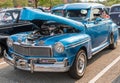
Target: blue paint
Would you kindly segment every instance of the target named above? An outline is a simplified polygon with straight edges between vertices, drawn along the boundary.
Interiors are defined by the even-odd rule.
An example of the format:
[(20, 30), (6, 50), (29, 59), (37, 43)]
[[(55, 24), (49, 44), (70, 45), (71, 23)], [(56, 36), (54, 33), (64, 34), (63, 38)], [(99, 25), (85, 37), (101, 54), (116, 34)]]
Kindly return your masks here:
[[(29, 21), (36, 20), (44, 20), (53, 21), (64, 24), (68, 25), (76, 29), (80, 30), (80, 32), (71, 33), (67, 33), (54, 35), (44, 36), (34, 40), (35, 46), (40, 46), (40, 42), (40, 41), (44, 41), (44, 45), (43, 43), (41, 46), (51, 46), (52, 48), (53, 56), (51, 57), (32, 56), (22, 55), (18, 54), (18, 56), (21, 56), (27, 59), (34, 58), (54, 58), (58, 61), (62, 61), (66, 58), (68, 59), (69, 63), (70, 67), (71, 66), (73, 62), (75, 57), (79, 51), (82, 47), (86, 48), (87, 57), (89, 60), (92, 56), (94, 54), (98, 52), (103, 49), (109, 45), (110, 45), (110, 34), (113, 33), (114, 35), (115, 43), (118, 39), (118, 30), (116, 25), (109, 19), (102, 19), (97, 23), (96, 24), (96, 20), (86, 20), (79, 22), (75, 20), (73, 20), (66, 18), (50, 14), (42, 12), (37, 11), (33, 9), (28, 8), (24, 8), (22, 11), (20, 20), (31, 20)], [(91, 10), (92, 8), (99, 7), (101, 8), (105, 6), (102, 5), (94, 4), (95, 5), (86, 3), (84, 4), (81, 3), (79, 4), (76, 3), (74, 4), (61, 5), (60, 8), (62, 8), (62, 7), (67, 9), (74, 8), (72, 9), (79, 8), (85, 8), (89, 9), (87, 17), (90, 18)], [(32, 33), (33, 32), (24, 32), (26, 33), (22, 33), (11, 35), (10, 37), (14, 42), (18, 42), (19, 38), (21, 41), (22, 42), (26, 42), (28, 35)], [(60, 42), (62, 43), (64, 47), (64, 51), (61, 53), (57, 53), (54, 48), (56, 42)], [(13, 48), (11, 47), (9, 52), (10, 54), (15, 52)], [(58, 5), (57, 7), (59, 7)], [(54, 8), (56, 8), (55, 6)]]

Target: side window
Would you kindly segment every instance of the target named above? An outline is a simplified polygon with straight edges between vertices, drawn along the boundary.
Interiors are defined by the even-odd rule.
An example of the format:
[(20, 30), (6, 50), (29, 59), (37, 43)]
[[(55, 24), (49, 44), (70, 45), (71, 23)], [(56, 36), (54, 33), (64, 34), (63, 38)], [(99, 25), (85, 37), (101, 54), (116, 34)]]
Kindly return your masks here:
[(5, 21), (12, 20), (12, 17), (10, 13), (8, 12), (7, 11), (3, 17), (4, 22)]
[(108, 14), (107, 10), (100, 8), (96, 8), (92, 10), (91, 16), (91, 20), (95, 20), (96, 18), (100, 18), (105, 19), (109, 18), (109, 14)]
[(91, 20), (95, 20), (96, 18), (101, 17), (100, 10), (99, 8), (94, 8), (96, 9), (92, 9), (91, 15), (90, 19), (91, 17)]
[(104, 19), (110, 18), (110, 17), (106, 9), (103, 9), (101, 12), (101, 17)]

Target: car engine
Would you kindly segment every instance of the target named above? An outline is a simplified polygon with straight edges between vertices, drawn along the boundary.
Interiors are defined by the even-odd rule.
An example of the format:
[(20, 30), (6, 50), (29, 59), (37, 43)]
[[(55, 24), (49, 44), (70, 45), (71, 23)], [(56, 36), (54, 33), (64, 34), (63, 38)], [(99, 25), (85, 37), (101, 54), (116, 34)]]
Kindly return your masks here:
[(40, 37), (51, 36), (62, 34), (69, 33), (76, 33), (80, 31), (78, 30), (77, 30), (74, 28), (67, 25), (55, 23), (48, 23), (41, 25), (41, 27), (36, 29), (37, 30), (35, 30), (30, 34), (28, 36), (28, 40), (32, 40), (40, 38)]

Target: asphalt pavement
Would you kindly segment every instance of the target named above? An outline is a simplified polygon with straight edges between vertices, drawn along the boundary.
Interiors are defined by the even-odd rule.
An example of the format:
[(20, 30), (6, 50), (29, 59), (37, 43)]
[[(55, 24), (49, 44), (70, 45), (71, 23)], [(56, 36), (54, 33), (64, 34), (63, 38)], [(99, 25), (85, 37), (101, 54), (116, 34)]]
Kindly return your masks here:
[(77, 80), (70, 77), (67, 72), (65, 73), (60, 73), (40, 72), (36, 72), (32, 73), (28, 71), (16, 70), (11, 66), (4, 62), (3, 58), (0, 58), (0, 83), (120, 83), (120, 66), (119, 68), (120, 60), (120, 40), (119, 40), (117, 48), (113, 50), (111, 50), (107, 48), (93, 56), (92, 59), (88, 60), (88, 63), (86, 71), (83, 77), (82, 78)]

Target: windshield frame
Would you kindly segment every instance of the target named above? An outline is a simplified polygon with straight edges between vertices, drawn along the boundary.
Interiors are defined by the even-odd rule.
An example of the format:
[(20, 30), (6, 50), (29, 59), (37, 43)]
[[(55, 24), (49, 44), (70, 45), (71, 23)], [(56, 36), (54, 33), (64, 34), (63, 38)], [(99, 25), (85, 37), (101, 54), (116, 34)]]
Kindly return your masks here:
[[(84, 8), (80, 9), (68, 9), (64, 10), (66, 9), (62, 10), (64, 9), (52, 10), (52, 14), (65, 17), (70, 19), (78, 21), (85, 20), (87, 18), (89, 18), (89, 8), (85, 9)], [(67, 16), (68, 12), (70, 11), (74, 11), (78, 12), (79, 11), (80, 12), (82, 10), (87, 10), (86, 16), (82, 17), (83, 16), (79, 17), (81, 16), (71, 17)], [(59, 14), (58, 14), (55, 12), (59, 11)], [(79, 14), (80, 14), (80, 13), (79, 12)]]

